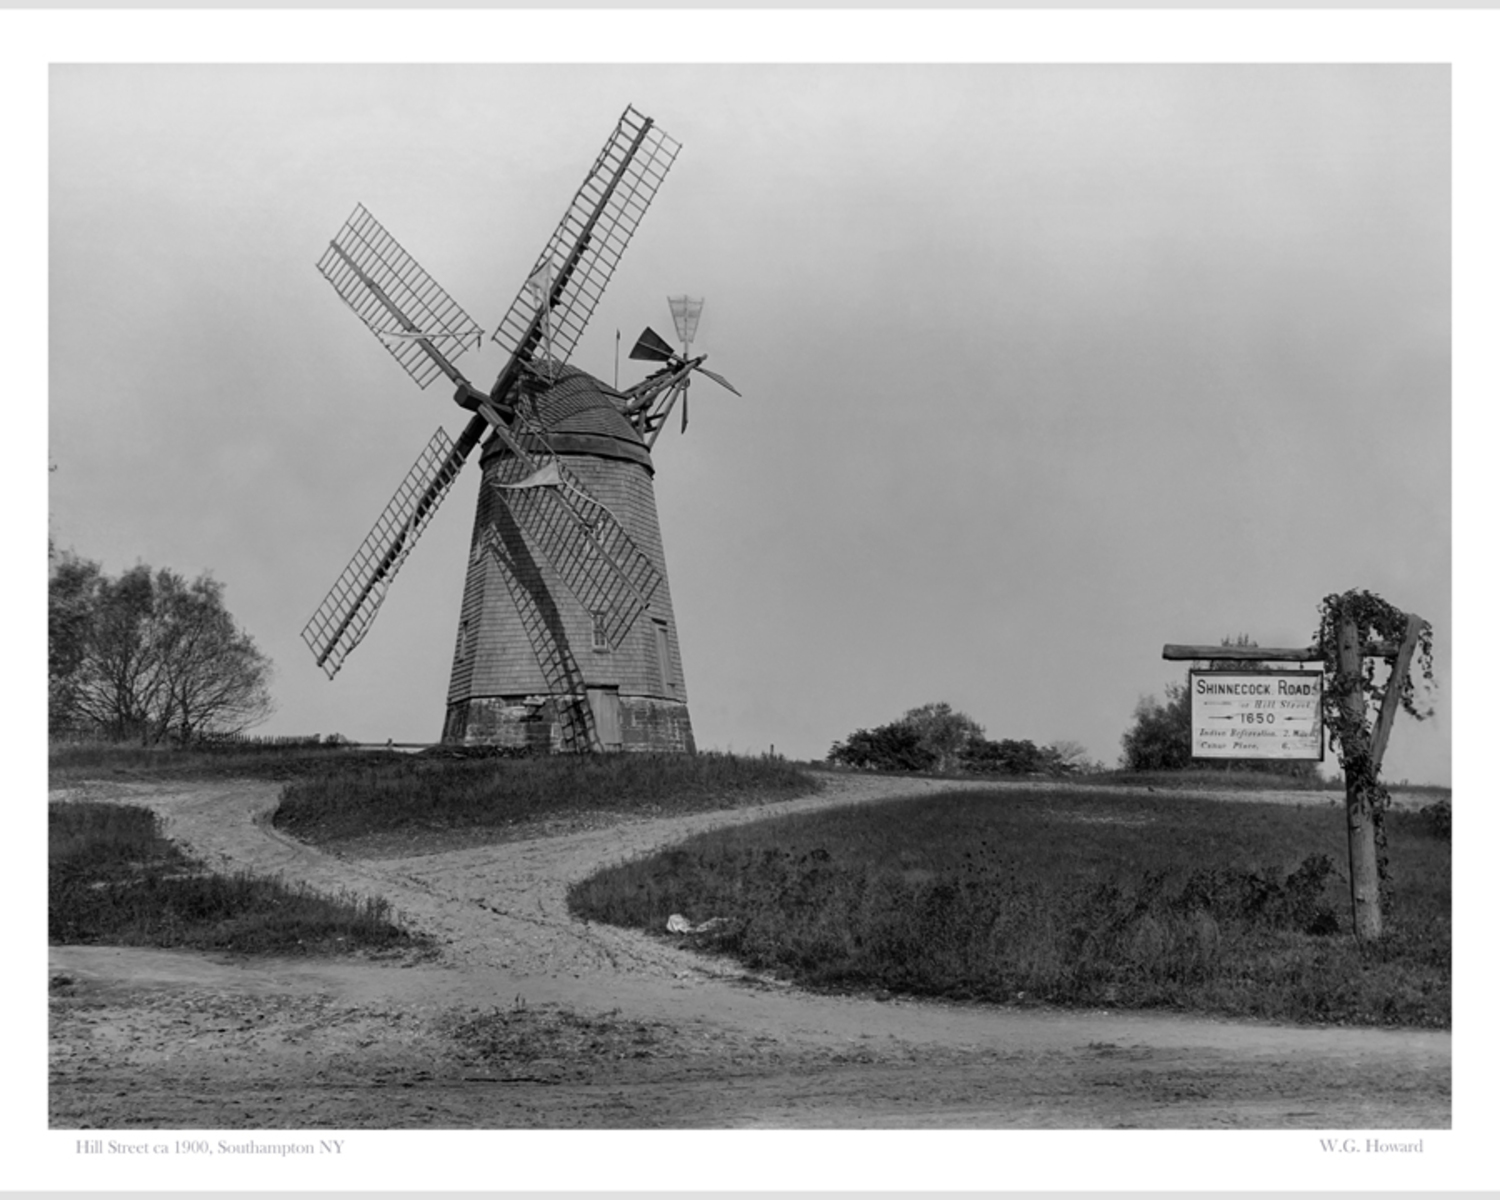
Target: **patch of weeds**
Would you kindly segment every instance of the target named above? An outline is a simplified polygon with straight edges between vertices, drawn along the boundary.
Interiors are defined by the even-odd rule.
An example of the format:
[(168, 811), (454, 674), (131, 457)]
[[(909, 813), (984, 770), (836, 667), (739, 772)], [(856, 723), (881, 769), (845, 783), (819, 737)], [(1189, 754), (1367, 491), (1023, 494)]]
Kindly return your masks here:
[(49, 941), (58, 944), (94, 944), (188, 948), (266, 955), (393, 951), (424, 947), (426, 942), (395, 925), (385, 899), (325, 895), (310, 888), (244, 873), (214, 874), (161, 836), (158, 817), (142, 806), (81, 802), (49, 805)]
[(680, 941), (812, 988), (888, 992), (990, 1002), (1175, 1009), (1287, 1020), (1446, 1027), (1451, 1021), (1449, 849), (1416, 826), (1414, 814), (1394, 814), (1390, 826), (1391, 877), (1386, 938), (1375, 944), (1357, 943), (1347, 932), (1347, 885), (1337, 869), (1345, 835), (1342, 813), (1332, 808), (1198, 801), (1176, 796), (1120, 796), (1115, 820), (1074, 821), (1069, 814), (1099, 812), (1100, 797), (1080, 793), (967, 793), (832, 810), (703, 834), (659, 854), (613, 867), (572, 887), (568, 902), (578, 916), (662, 933), (670, 914), (682, 914), (693, 927), (720, 918), (713, 928)]
[(1170, 900), (1170, 907), (1179, 912), (1203, 911), (1217, 921), (1236, 920), (1273, 929), (1295, 930), (1314, 935), (1334, 934), (1339, 928), (1338, 918), (1325, 898), (1334, 872), (1334, 861), (1327, 853), (1309, 856), (1281, 882), (1261, 871), (1227, 866), (1193, 869), (1178, 894)]
[(531, 1007), (518, 1000), (510, 1009), (494, 1008), (487, 1012), (475, 1011), (449, 1018), (444, 1032), (465, 1056), (491, 1067), (535, 1066), (540, 1063), (572, 1065), (654, 1057), (666, 1047), (669, 1031), (666, 1025), (623, 1018), (616, 1011), (593, 1017), (555, 1006)]

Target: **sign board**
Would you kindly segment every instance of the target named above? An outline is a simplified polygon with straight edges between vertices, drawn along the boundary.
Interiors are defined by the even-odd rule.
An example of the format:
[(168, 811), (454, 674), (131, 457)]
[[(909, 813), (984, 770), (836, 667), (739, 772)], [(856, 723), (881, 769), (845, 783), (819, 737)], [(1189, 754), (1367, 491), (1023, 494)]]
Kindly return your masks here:
[(1219, 670), (1193, 670), (1189, 672), (1192, 756), (1196, 758), (1322, 760), (1324, 743), (1321, 710), (1323, 675), (1321, 671), (1236, 672)]

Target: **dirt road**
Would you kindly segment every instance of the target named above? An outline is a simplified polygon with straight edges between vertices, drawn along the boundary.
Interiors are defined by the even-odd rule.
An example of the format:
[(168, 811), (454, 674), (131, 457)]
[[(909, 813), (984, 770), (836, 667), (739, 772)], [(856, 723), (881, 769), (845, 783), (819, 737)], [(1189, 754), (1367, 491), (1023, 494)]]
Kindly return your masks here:
[(836, 776), (821, 795), (755, 808), (660, 820), (606, 821), (555, 836), (409, 857), (340, 857), (317, 852), (269, 827), (277, 785), (89, 786), (88, 795), (148, 804), (164, 816), (168, 835), (211, 864), (275, 874), (325, 890), (386, 897), (403, 921), (436, 937), (442, 950), (424, 961), (233, 960), (186, 952), (54, 946), (52, 953), (51, 1125), (55, 1128), (851, 1128), (1449, 1128), (1452, 1038), (1447, 1033), (1308, 1028), (1122, 1013), (1021, 1011), (805, 994), (643, 935), (571, 919), (564, 903), (567, 885), (605, 865), (728, 823), (955, 787), (938, 781)]

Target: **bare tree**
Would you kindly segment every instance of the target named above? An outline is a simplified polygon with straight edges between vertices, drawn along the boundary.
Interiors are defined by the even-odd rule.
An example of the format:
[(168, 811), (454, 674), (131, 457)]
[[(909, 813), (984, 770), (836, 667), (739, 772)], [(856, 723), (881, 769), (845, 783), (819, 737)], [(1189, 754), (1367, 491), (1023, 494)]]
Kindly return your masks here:
[(1058, 739), (1048, 744), (1044, 749), (1049, 754), (1059, 773), (1087, 773), (1101, 768), (1091, 761), (1086, 747), (1076, 740)]
[(268, 688), (272, 665), (223, 606), (223, 585), (206, 574), (190, 583), (173, 571), (138, 565), (114, 580), (95, 570), (87, 596), (87, 617), (76, 666), (67, 679), (65, 691), (71, 722), (117, 739), (138, 738), (144, 743), (158, 743), (170, 737), (185, 740), (206, 732), (240, 732), (264, 721), (273, 709)]

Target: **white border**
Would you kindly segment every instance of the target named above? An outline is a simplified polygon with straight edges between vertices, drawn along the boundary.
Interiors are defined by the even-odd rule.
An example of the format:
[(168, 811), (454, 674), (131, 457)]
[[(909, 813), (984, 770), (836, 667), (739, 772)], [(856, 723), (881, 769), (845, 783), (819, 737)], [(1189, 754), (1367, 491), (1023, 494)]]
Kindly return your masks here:
[[(47, 70), (53, 62), (473, 62), (482, 47), (511, 61), (557, 61), (555, 47), (566, 47), (569, 62), (1214, 62), (1416, 62), (1453, 64), (1455, 128), (1455, 627), (1465, 655), (1448, 700), (1455, 715), (1455, 789), (1477, 800), (1472, 811), (1460, 801), (1463, 837), (1454, 843), (1457, 878), (1487, 874), (1470, 848), (1490, 843), (1488, 804), (1467, 751), (1479, 732), (1469, 704), (1488, 665), (1479, 619), (1491, 494), (1484, 486), (1487, 409), (1493, 404), (1496, 252), (1495, 117), (1500, 111), (1499, 15), (1492, 12), (953, 12), (926, 16), (907, 12), (344, 12), (0, 12), (0, 156), (8, 182), (0, 255), (8, 276), (0, 323), (11, 335), (11, 413), (45, 408), (45, 282)], [(7, 1187), (90, 1189), (701, 1189), (1253, 1189), (1426, 1190), (1482, 1186), (1497, 1179), (1486, 1112), (1496, 1046), (1478, 998), (1488, 993), (1486, 930), (1458, 903), (1457, 922), (1464, 988), (1456, 1015), (1455, 1130), (1424, 1134), (1428, 1152), (1411, 1159), (1323, 1155), (1315, 1134), (775, 1133), (632, 1134), (628, 1133), (356, 1133), (340, 1162), (187, 1161), (148, 1177), (117, 1159), (87, 1160), (72, 1154), (75, 1134), (47, 1132), (41, 1092), (21, 1088), (2, 1097)], [(26, 970), (10, 977), (19, 997), (6, 1036), (10, 1078), (43, 1079), (46, 1066), (35, 897), (44, 893), (30, 871), (9, 872), (10, 912), (25, 912)], [(10, 513), (35, 512), (43, 461), (30, 445), (6, 478)], [(21, 780), (25, 854), (40, 857), (43, 767)], [(29, 595), (13, 600), (11, 625), (40, 630), (42, 603)], [(11, 650), (40, 679), (40, 638), (15, 640)], [(39, 714), (19, 711), (14, 718), (29, 747), (44, 742)]]

